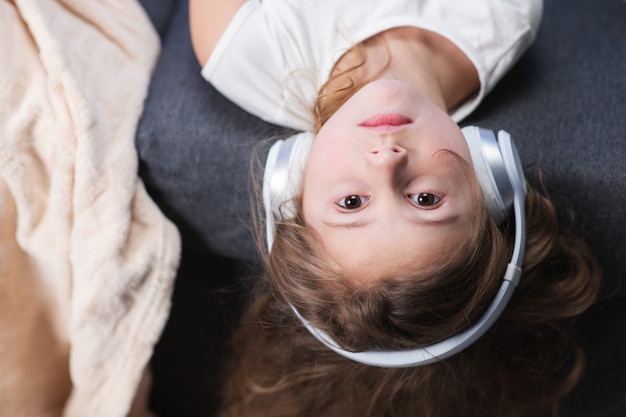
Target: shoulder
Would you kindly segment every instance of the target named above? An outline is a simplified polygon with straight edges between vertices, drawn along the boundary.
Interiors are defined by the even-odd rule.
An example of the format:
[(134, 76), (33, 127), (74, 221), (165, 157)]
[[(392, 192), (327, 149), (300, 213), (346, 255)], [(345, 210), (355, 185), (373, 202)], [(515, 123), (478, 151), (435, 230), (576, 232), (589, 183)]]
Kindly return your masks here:
[(223, 34), (241, 7), (245, 4), (247, 0), (189, 0), (189, 10), (190, 30), (191, 38), (195, 54), (201, 65), (205, 64)]

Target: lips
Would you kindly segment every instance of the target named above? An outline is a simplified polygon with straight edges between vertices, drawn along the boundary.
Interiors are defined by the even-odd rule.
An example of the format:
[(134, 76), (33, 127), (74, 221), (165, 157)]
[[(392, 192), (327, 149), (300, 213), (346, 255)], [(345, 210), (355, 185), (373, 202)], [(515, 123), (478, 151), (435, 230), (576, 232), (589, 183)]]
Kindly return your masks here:
[(397, 114), (378, 114), (367, 119), (358, 125), (360, 126), (372, 128), (374, 127), (399, 126), (412, 123), (412, 120), (407, 117), (403, 115)]

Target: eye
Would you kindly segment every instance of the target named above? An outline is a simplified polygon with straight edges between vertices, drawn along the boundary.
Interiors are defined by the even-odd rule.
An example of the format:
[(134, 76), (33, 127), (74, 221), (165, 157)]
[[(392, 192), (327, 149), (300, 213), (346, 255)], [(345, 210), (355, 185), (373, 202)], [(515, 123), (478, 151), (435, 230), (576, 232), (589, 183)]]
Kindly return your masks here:
[(369, 197), (365, 196), (354, 195), (350, 195), (343, 198), (339, 201), (337, 203), (339, 206), (347, 210), (352, 210), (359, 209), (369, 201)]
[(430, 193), (421, 193), (417, 194), (411, 194), (408, 196), (416, 206), (420, 207), (427, 208), (432, 208), (438, 205), (441, 200), (440, 196)]

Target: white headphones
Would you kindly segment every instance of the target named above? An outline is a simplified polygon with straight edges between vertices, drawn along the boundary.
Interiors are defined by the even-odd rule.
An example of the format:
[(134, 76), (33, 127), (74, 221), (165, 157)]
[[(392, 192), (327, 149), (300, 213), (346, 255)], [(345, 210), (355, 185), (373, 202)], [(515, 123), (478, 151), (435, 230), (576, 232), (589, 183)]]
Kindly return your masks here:
[[(311, 334), (330, 349), (347, 358), (368, 365), (387, 367), (404, 367), (421, 366), (448, 358), (468, 347), (483, 335), (496, 321), (509, 301), (520, 279), (526, 239), (525, 208), (526, 187), (524, 174), (518, 152), (510, 135), (504, 131), (498, 131), (497, 139), (493, 131), (469, 125), (462, 130), (470, 150), (473, 165), (490, 215), (499, 224), (508, 219), (512, 208), (515, 222), (515, 236), (513, 253), (499, 290), (491, 304), (479, 320), (466, 330), (445, 340), (423, 348), (409, 350), (350, 352), (340, 347), (328, 334), (312, 325), (292, 306), (294, 312)], [(314, 135), (307, 132), (276, 142), (269, 152), (265, 170), (263, 193), (266, 216), (268, 251), (272, 247), (276, 220), (293, 216), (294, 208), (290, 201), (300, 189), (303, 173)]]

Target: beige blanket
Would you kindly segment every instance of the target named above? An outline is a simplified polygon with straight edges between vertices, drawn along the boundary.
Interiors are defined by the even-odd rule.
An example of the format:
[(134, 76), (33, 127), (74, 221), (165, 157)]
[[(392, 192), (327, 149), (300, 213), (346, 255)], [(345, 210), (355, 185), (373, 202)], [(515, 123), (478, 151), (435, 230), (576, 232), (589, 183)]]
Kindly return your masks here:
[(158, 38), (140, 6), (133, 0), (0, 0), (0, 417), (118, 417), (147, 414), (137, 391), (151, 354), (166, 321), (180, 248), (178, 233), (150, 199), (137, 176), (137, 158), (133, 138), (159, 47)]

